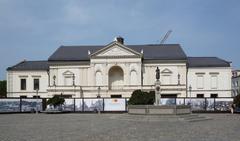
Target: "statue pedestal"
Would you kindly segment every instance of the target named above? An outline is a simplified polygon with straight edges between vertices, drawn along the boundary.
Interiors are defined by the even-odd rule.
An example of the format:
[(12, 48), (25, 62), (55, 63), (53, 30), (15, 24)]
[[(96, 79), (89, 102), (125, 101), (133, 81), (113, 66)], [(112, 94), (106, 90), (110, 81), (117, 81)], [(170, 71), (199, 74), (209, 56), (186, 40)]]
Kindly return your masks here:
[(161, 85), (160, 81), (158, 79), (155, 83), (155, 101), (154, 105), (161, 105), (161, 100), (160, 102), (161, 96), (161, 92), (160, 94), (161, 89), (160, 85)]

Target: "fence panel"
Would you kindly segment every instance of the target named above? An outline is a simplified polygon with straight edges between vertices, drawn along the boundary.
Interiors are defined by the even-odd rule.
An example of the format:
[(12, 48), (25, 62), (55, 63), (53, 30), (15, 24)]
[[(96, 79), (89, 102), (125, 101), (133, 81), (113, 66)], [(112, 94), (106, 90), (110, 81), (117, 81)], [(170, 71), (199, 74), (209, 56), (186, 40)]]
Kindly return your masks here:
[(82, 112), (83, 110), (83, 99), (75, 99), (75, 111), (78, 112)]
[(205, 100), (204, 98), (200, 98), (196, 99), (193, 99), (191, 100), (192, 104), (191, 103), (192, 107), (192, 110), (195, 111), (205, 111), (206, 109), (205, 110), (206, 105)]
[(215, 99), (213, 98), (207, 98), (206, 101), (206, 111), (214, 111), (215, 110), (214, 106), (215, 108)]
[(19, 97), (18, 99), (7, 99), (3, 98), (5, 99), (0, 99), (0, 112), (20, 112), (20, 101)]
[(83, 102), (84, 111), (99, 111), (97, 110), (102, 111), (103, 111), (103, 99), (97, 98), (95, 99), (84, 99)]
[[(62, 108), (57, 107), (56, 109), (60, 109), (64, 111), (75, 112), (81, 112), (104, 111), (108, 112), (115, 111), (127, 111), (127, 103), (129, 99), (130, 98), (85, 98), (83, 99), (79, 98), (73, 99), (75, 98), (66, 98), (64, 104), (61, 106)], [(228, 111), (230, 110), (230, 106), (233, 102), (233, 98), (179, 98), (161, 98), (161, 104), (164, 105), (192, 105), (192, 110), (195, 111), (209, 111), (209, 112), (213, 111), (220, 112), (224, 111)], [(48, 99), (41, 99), (26, 98), (22, 99), (18, 98), (2, 98), (4, 99), (0, 99), (0, 113), (13, 112), (26, 112), (37, 111), (35, 110), (42, 111), (46, 109), (41, 108), (44, 107), (44, 102), (45, 100), (45, 105)], [(54, 108), (48, 105), (47, 110), (49, 109), (53, 109)]]
[(161, 104), (164, 105), (176, 105), (176, 98), (161, 98), (160, 101)]
[(38, 111), (42, 111), (42, 99), (21, 99), (21, 112), (29, 112)]
[(121, 99), (119, 98), (117, 99), (104, 99), (104, 111), (125, 111), (126, 109), (126, 99), (121, 98)]
[(231, 98), (217, 98), (219, 99), (215, 99), (215, 110), (218, 111), (230, 111), (230, 107), (233, 102), (233, 99)]
[(184, 98), (177, 98), (176, 101), (176, 105), (184, 105), (185, 104), (184, 100), (185, 102)]
[(65, 101), (62, 107), (63, 109), (62, 108), (63, 111), (74, 112), (74, 99), (65, 99)]

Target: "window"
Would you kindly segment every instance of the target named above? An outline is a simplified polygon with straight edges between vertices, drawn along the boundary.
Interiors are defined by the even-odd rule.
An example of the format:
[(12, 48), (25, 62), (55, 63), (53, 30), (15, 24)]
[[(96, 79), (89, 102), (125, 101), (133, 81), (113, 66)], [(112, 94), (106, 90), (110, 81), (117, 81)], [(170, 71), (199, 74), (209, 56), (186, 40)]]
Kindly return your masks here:
[(34, 83), (33, 81), (34, 85), (34, 90), (39, 90), (39, 84), (40, 86), (39, 81), (39, 79), (34, 79)]
[(203, 75), (197, 75), (197, 88), (199, 89), (203, 89), (204, 87), (204, 79)]
[(218, 96), (218, 94), (211, 94), (210, 97), (213, 98), (217, 98)]
[(33, 98), (40, 98), (40, 96), (33, 96)]
[(111, 95), (111, 98), (122, 98), (122, 95)]
[(21, 86), (21, 90), (26, 90), (26, 79), (21, 79), (20, 82), (21, 80), (20, 84), (21, 82), (20, 86), (21, 84), (20, 88)]
[(204, 94), (197, 94), (197, 98), (204, 98)]
[(162, 93), (161, 98), (177, 98), (177, 94), (163, 94)]
[(27, 98), (27, 96), (23, 95), (21, 96), (19, 97), (21, 98)]
[(213, 89), (217, 89), (217, 78), (218, 80), (217, 75), (211, 75), (211, 88)]

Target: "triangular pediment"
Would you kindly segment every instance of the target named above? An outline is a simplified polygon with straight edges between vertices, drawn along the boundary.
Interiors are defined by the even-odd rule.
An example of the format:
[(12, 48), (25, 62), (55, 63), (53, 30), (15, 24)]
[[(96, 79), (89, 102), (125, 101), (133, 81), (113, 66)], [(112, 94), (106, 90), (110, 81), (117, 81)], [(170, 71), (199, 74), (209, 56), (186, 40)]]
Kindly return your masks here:
[(95, 58), (101, 57), (99, 58), (106, 57), (141, 57), (142, 54), (131, 49), (117, 42), (114, 42), (110, 44), (98, 51), (92, 54), (91, 57), (97, 57)]
[(68, 70), (64, 72), (63, 75), (72, 75), (75, 74), (70, 71)]
[(162, 71), (160, 72), (162, 73), (172, 73), (172, 71), (167, 68), (166, 68)]

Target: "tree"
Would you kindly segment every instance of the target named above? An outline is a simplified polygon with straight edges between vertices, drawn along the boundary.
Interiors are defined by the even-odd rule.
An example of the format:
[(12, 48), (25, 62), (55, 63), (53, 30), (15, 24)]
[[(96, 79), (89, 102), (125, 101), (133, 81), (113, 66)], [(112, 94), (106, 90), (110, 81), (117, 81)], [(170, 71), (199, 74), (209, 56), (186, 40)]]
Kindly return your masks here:
[(129, 98), (129, 102), (127, 102), (131, 105), (152, 105), (154, 104), (155, 96), (155, 92), (153, 91), (148, 92), (144, 92), (140, 90), (135, 90), (132, 94), (130, 100)]
[(235, 107), (240, 107), (240, 95), (238, 95), (234, 97), (234, 101), (232, 102), (237, 106)]
[(7, 81), (5, 80), (1, 81), (0, 82), (0, 97), (7, 97)]
[(58, 106), (64, 104), (65, 100), (64, 98), (58, 95), (55, 95), (47, 101), (47, 105), (53, 105), (54, 107), (55, 109), (57, 105)]

